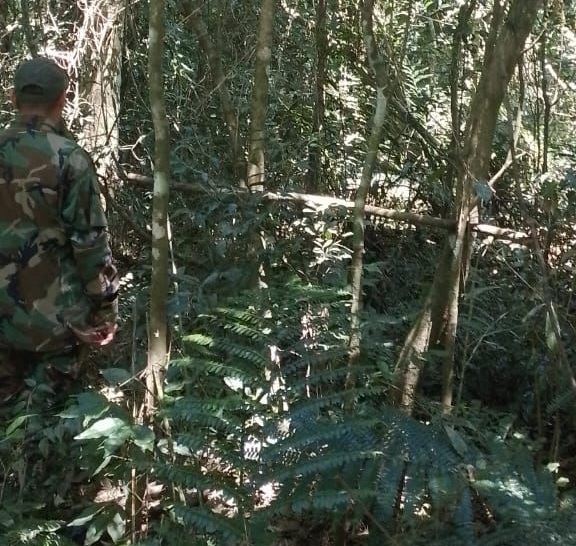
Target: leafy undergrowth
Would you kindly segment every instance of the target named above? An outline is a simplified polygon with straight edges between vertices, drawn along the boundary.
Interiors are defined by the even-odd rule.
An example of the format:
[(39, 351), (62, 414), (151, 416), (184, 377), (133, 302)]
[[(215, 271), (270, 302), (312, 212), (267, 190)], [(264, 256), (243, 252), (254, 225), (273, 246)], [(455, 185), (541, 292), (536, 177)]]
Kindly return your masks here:
[(535, 465), (536, 446), (511, 426), (510, 416), (471, 406), (449, 419), (436, 418), (434, 408), (420, 408), (420, 421), (386, 405), (390, 374), (385, 341), (366, 341), (354, 388), (343, 388), (349, 371), (343, 330), (346, 295), (295, 284), (281, 287), (289, 299), (270, 293), (199, 317), (193, 334), (184, 338), (178, 357), (171, 362), (163, 401), (153, 425), (144, 425), (139, 413), (144, 390), (139, 376), (120, 368), (103, 369), (100, 388), (93, 387), (71, 398), (66, 406), (42, 413), (34, 411), (33, 396), (42, 394), (43, 386), (35, 385), (30, 396), (5, 411), (0, 456), (2, 470), (0, 520), (2, 546), (129, 545), (154, 546), (201, 545), (340, 545), (351, 544), (508, 546), (522, 541), (527, 545), (575, 544), (574, 493), (555, 464)]

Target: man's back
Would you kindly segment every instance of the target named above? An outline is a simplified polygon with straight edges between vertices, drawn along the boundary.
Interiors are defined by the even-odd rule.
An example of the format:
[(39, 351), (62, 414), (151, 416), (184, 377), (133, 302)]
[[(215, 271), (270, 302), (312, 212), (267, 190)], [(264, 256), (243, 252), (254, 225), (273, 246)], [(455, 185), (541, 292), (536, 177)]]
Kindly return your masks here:
[[(0, 345), (27, 351), (48, 351), (61, 349), (75, 344), (76, 340), (69, 326), (80, 327), (89, 323), (93, 305), (86, 293), (86, 277), (90, 278), (90, 267), (101, 268), (103, 263), (110, 259), (107, 243), (98, 246), (98, 234), (106, 228), (106, 221), (100, 205), (93, 167), (87, 154), (73, 141), (65, 137), (49, 122), (38, 116), (20, 117), (11, 127), (0, 133)], [(80, 254), (74, 243), (75, 239), (94, 237), (95, 248), (90, 257), (91, 241), (80, 241)]]

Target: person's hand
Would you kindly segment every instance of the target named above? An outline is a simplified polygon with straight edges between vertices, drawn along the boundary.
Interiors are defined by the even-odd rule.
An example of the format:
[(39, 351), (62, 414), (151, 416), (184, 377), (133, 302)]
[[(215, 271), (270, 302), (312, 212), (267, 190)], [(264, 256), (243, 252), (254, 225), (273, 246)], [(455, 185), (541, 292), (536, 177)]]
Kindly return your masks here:
[(77, 338), (84, 344), (94, 347), (101, 347), (107, 345), (113, 341), (117, 328), (117, 323), (104, 323), (103, 325), (96, 327), (89, 327), (81, 329), (71, 327)]

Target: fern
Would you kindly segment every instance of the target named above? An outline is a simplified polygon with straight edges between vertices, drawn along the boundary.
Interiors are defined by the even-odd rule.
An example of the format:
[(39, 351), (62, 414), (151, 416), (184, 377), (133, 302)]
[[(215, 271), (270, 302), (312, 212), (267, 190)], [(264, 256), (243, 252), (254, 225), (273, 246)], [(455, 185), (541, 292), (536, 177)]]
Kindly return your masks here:
[(546, 408), (547, 413), (551, 414), (555, 413), (559, 411), (574, 411), (574, 407), (576, 406), (576, 395), (573, 388), (571, 386), (566, 388), (557, 394), (548, 404)]
[(243, 502), (243, 492), (231, 477), (227, 478), (222, 475), (214, 474), (205, 474), (195, 465), (186, 466), (177, 464), (168, 466), (158, 464), (153, 466), (154, 474), (162, 481), (172, 483), (176, 483), (187, 490), (204, 491), (219, 491), (223, 497)]
[(463, 546), (476, 546), (477, 542), (473, 525), (474, 519), (473, 507), (471, 494), (469, 488), (463, 488), (454, 515), (454, 526), (456, 536), (460, 539)]
[(220, 517), (204, 507), (192, 508), (182, 504), (178, 504), (173, 506), (169, 509), (169, 513), (175, 521), (188, 528), (191, 536), (194, 531), (199, 534), (216, 537), (225, 541), (242, 539), (244, 535), (244, 530), (240, 522), (235, 522), (226, 518)]
[[(357, 517), (369, 515), (378, 525), (386, 526), (399, 516), (407, 523), (413, 520), (425, 501), (434, 503), (436, 512), (450, 510), (461, 529), (469, 529), (472, 524), (472, 514), (465, 511), (467, 483), (458, 467), (464, 462), (441, 428), (422, 424), (391, 408), (384, 408), (375, 415), (375, 408), (366, 406), (365, 411), (369, 416), (344, 414), (336, 421), (322, 417), (318, 410), (326, 405), (322, 401), (308, 400), (290, 412), (288, 416), (293, 426), (293, 432), (265, 450), (264, 461), (273, 466), (279, 464), (281, 469), (265, 473), (285, 485), (276, 503), (277, 509), (290, 505), (295, 512), (307, 506), (312, 510), (347, 510), (354, 506)], [(324, 489), (332, 494), (332, 504), (317, 492)], [(342, 405), (344, 393), (340, 392), (331, 396)]]
[(62, 522), (56, 521), (41, 521), (27, 520), (17, 527), (12, 529), (2, 536), (0, 535), (1, 544), (4, 546), (75, 546), (75, 543), (69, 539), (58, 534), (63, 526)]
[[(382, 403), (389, 388), (381, 370), (385, 369), (377, 343), (369, 343), (356, 370), (356, 388), (344, 389), (348, 369), (346, 340), (320, 320), (311, 340), (302, 341), (300, 318), (312, 305), (327, 306), (337, 317), (343, 296), (328, 295), (313, 289), (314, 301), (306, 301), (308, 290), (291, 285), (281, 297), (272, 291), (249, 300), (261, 302), (266, 309), (220, 309), (198, 318), (198, 334), (187, 337), (184, 356), (170, 364), (169, 386), (161, 415), (172, 423), (173, 461), (156, 460), (152, 467), (155, 477), (184, 491), (217, 490), (227, 498), (232, 499), (239, 512), (235, 515), (216, 514), (208, 508), (166, 504), (171, 521), (162, 525), (161, 534), (171, 546), (179, 544), (178, 526), (191, 529), (188, 543), (224, 544), (256, 537), (264, 543), (269, 520), (288, 514), (332, 526), (335, 522), (367, 526), (370, 544), (392, 543), (399, 546), (511, 544), (532, 525), (541, 544), (546, 544), (545, 537), (571, 537), (570, 524), (563, 530), (558, 527), (556, 490), (550, 475), (533, 467), (530, 452), (521, 446), (516, 449), (499, 439), (497, 427), (474, 428), (467, 420), (459, 430), (464, 437), (460, 440), (440, 422), (424, 423)], [(272, 483), (276, 492), (264, 509), (253, 503), (259, 487)], [(490, 524), (480, 524), (477, 507), (481, 506), (495, 518)], [(272, 362), (269, 356), (272, 346), (278, 359)], [(273, 377), (280, 379), (273, 391)]]
[(531, 453), (520, 444), (503, 444), (495, 442), (491, 447), (489, 455), (487, 469), (483, 472), (479, 472), (474, 487), (477, 492), (487, 499), (491, 507), (502, 522), (527, 523), (531, 524), (538, 520), (542, 520), (555, 515), (557, 503), (556, 490), (552, 474), (545, 469), (535, 468), (532, 458)]

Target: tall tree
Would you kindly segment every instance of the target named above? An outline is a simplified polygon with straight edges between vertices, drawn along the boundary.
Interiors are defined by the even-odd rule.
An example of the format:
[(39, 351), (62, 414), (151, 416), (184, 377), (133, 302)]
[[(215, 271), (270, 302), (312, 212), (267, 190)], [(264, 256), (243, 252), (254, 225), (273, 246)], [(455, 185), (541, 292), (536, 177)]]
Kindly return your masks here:
[(362, 171), (360, 184), (356, 193), (353, 214), (353, 252), (351, 264), (351, 285), (352, 293), (351, 316), (351, 324), (349, 344), (349, 363), (350, 369), (347, 381), (347, 387), (352, 387), (354, 383), (354, 368), (360, 356), (361, 336), (361, 327), (360, 314), (362, 306), (362, 287), (364, 252), (365, 212), (366, 200), (371, 182), (381, 140), (388, 107), (390, 87), (386, 59), (380, 54), (374, 35), (374, 0), (365, 0), (361, 6), (362, 28), (367, 56), (370, 66), (374, 73), (376, 85), (376, 106)]
[(312, 138), (309, 145), (308, 168), (306, 175), (306, 190), (311, 193), (319, 191), (322, 174), (322, 133), (324, 128), (325, 108), (325, 92), (327, 73), (328, 40), (327, 27), (327, 13), (326, 0), (318, 0), (316, 4), (315, 19), (315, 50), (316, 60), (314, 102), (312, 125)]
[[(457, 159), (458, 175), (456, 188), (455, 207), (456, 232), (448, 237), (431, 290), (419, 319), (415, 323), (406, 340), (398, 362), (398, 384), (401, 407), (410, 413), (415, 400), (415, 392), (423, 362), (424, 351), (439, 340), (433, 337), (441, 335), (445, 353), (442, 403), (447, 412), (452, 405), (452, 397), (454, 351), (458, 319), (458, 307), (462, 281), (466, 280), (471, 244), (471, 215), (477, 204), (474, 186), (487, 185), (493, 137), (500, 107), (505, 96), (508, 85), (534, 23), (542, 0), (512, 0), (503, 23), (499, 22), (501, 10), (500, 2), (496, 0), (493, 15), (492, 31), (486, 45), (483, 68), (475, 95), (472, 100), (463, 140), (462, 151)], [(436, 336), (431, 335), (433, 329)]]
[(254, 76), (254, 86), (252, 100), (249, 139), (249, 148), (247, 172), (247, 186), (253, 191), (263, 191), (265, 186), (266, 170), (265, 160), (266, 138), (265, 124), (268, 107), (268, 70), (272, 54), (272, 41), (276, 0), (262, 0), (256, 49), (256, 54)]
[(168, 333), (166, 304), (168, 289), (168, 268), (169, 254), (168, 209), (170, 169), (170, 159), (169, 128), (166, 113), (164, 94), (164, 82), (162, 65), (165, 29), (165, 0), (150, 0), (149, 23), (149, 75), (150, 99), (155, 138), (153, 207), (152, 214), (152, 272), (150, 290), (149, 343), (146, 383), (147, 388), (146, 409), (149, 416), (154, 412), (157, 399), (162, 399), (164, 374), (168, 361)]
[(207, 59), (214, 86), (218, 94), (223, 115), (229, 137), (231, 153), (231, 161), (236, 179), (243, 182), (245, 178), (245, 164), (239, 130), (238, 114), (235, 107), (226, 81), (227, 77), (219, 49), (211, 36), (210, 32), (201, 15), (201, 6), (199, 2), (190, 0), (184, 0), (180, 8), (185, 21), (197, 36), (201, 48)]
[(82, 96), (87, 99), (91, 121), (84, 128), (82, 137), (88, 147), (97, 161), (98, 174), (107, 181), (113, 178), (119, 145), (119, 125), (121, 78), (124, 27), (126, 0), (115, 1), (101, 0), (97, 2), (84, 2), (79, 4), (83, 14), (83, 24), (79, 34), (84, 41), (76, 59), (77, 69), (80, 76)]

